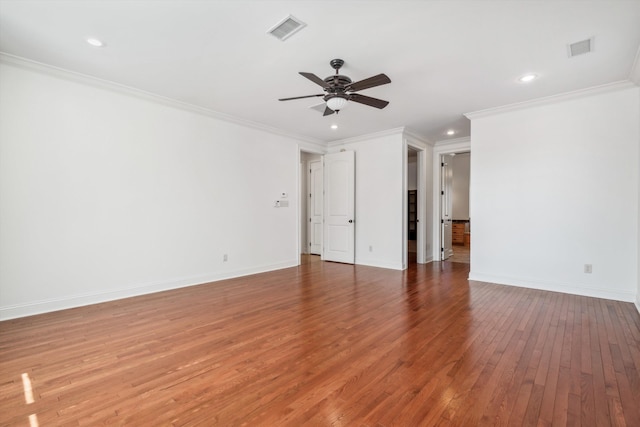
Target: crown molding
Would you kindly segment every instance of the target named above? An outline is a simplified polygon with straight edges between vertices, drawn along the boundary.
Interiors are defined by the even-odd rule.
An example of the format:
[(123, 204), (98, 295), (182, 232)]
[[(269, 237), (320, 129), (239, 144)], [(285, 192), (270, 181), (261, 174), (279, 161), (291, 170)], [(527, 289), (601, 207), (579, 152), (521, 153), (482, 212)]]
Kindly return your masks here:
[(597, 95), (636, 87), (632, 81), (625, 80), (570, 92), (539, 98), (533, 100), (517, 103), (510, 104), (503, 106), (463, 114), (471, 120), (533, 107), (553, 104), (566, 101), (573, 100), (589, 96)]
[(435, 142), (434, 146), (441, 147), (443, 146), (456, 145), (463, 143), (470, 143), (471, 139), (470, 136), (464, 136), (466, 137), (461, 137), (457, 138), (441, 140)]
[(395, 128), (354, 137), (339, 140), (331, 141), (327, 143), (327, 147), (332, 147), (364, 141), (387, 136), (396, 135), (400, 135), (404, 133), (405, 129), (404, 127), (398, 127), (400, 128)]
[(405, 127), (403, 133), (406, 137), (410, 138), (431, 147), (435, 145), (434, 142), (423, 136), (419, 134), (415, 131), (407, 127)]
[(307, 147), (311, 147), (321, 150), (326, 150), (327, 146), (323, 141), (292, 133), (260, 123), (240, 118), (203, 107), (166, 97), (89, 75), (53, 66), (3, 52), (0, 52), (0, 63), (11, 65), (21, 68), (46, 74), (51, 76), (102, 89), (107, 90), (186, 111), (242, 126), (293, 139)]

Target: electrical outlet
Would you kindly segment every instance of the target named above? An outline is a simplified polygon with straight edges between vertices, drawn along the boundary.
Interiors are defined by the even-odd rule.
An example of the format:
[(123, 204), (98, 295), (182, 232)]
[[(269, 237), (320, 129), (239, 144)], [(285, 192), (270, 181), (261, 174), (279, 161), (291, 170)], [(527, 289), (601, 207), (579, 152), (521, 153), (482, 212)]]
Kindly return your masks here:
[(223, 257), (223, 262), (227, 262), (228, 260), (228, 254), (224, 254)]
[(593, 273), (592, 272), (592, 264), (585, 264), (584, 267), (584, 273), (589, 274)]

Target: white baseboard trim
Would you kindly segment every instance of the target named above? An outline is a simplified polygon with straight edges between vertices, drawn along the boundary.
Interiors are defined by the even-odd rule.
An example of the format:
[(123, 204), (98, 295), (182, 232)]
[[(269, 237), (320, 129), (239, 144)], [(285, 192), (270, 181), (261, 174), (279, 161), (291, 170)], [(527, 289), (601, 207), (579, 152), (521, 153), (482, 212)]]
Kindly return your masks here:
[(0, 321), (40, 314), (94, 304), (164, 291), (197, 285), (277, 270), (297, 266), (297, 259), (292, 261), (221, 273), (211, 273), (203, 275), (181, 278), (164, 282), (145, 284), (133, 287), (108, 290), (103, 292), (71, 295), (65, 297), (42, 300), (8, 306), (0, 307)]
[(469, 275), (469, 281), (477, 281), (503, 285), (513, 286), (555, 292), (591, 297), (613, 300), (627, 302), (634, 302), (636, 298), (635, 294), (631, 292), (627, 292), (613, 291), (596, 288), (592, 288), (585, 286), (577, 286), (546, 282), (532, 281), (524, 279), (486, 275), (471, 272)]
[(640, 314), (640, 293), (637, 297), (636, 301), (635, 302), (635, 306), (639, 314)]
[(389, 269), (398, 270), (403, 270), (401, 263), (389, 263), (384, 261), (372, 260), (356, 260), (354, 264), (359, 265), (374, 267)]

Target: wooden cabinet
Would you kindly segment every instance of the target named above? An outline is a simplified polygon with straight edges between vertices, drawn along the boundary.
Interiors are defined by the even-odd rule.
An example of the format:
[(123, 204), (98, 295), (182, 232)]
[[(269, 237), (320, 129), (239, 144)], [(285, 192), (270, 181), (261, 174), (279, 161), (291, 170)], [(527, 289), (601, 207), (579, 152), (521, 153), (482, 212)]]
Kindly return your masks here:
[(416, 240), (417, 228), (417, 190), (409, 190), (408, 193), (408, 240)]
[(452, 243), (455, 244), (460, 245), (464, 245), (465, 223), (463, 222), (454, 222), (452, 225)]

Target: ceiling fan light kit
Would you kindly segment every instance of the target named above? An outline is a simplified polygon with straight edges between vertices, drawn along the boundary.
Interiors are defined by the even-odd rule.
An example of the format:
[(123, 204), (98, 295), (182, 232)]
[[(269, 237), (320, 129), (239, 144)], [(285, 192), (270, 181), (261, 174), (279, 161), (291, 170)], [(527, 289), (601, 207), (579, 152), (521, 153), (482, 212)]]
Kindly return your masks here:
[(327, 107), (336, 112), (341, 110), (345, 107), (346, 107), (348, 102), (346, 98), (345, 98), (341, 96), (337, 95), (327, 99), (326, 103)]
[(331, 67), (335, 69), (335, 75), (322, 79), (313, 73), (303, 72), (298, 73), (304, 77), (315, 83), (323, 88), (324, 93), (297, 97), (278, 99), (284, 101), (314, 97), (322, 97), (326, 104), (324, 116), (337, 113), (348, 105), (349, 101), (355, 102), (381, 109), (386, 107), (390, 102), (356, 93), (358, 91), (390, 83), (392, 81), (385, 74), (381, 74), (353, 83), (349, 77), (339, 74), (339, 70), (344, 64), (343, 59), (334, 59), (330, 61)]

